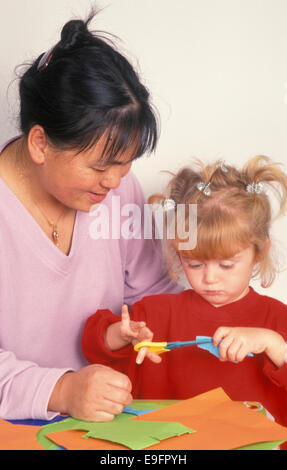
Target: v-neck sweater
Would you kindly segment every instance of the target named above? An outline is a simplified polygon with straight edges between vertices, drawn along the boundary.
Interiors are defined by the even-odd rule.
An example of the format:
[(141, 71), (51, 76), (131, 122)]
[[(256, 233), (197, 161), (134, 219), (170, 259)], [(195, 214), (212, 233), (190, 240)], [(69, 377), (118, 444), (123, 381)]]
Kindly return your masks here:
[[(113, 352), (106, 348), (104, 338), (105, 331), (109, 325), (120, 320), (110, 310), (104, 309), (97, 312), (89, 318), (84, 329), (82, 340), (82, 346), (85, 357), (92, 363), (110, 364), (117, 370), (127, 374), (133, 385), (133, 397), (140, 399), (186, 399), (221, 386), (232, 400), (241, 401), (255, 401), (261, 403), (277, 422), (287, 426), (287, 363), (277, 369), (264, 353), (245, 358), (242, 362), (221, 361), (210, 353), (195, 346), (176, 349), (162, 355), (162, 362), (156, 365), (147, 359), (139, 366), (135, 361), (137, 353), (129, 346)], [(191, 289), (177, 294), (168, 294), (149, 296), (131, 306), (131, 320), (144, 321), (154, 334), (153, 341), (158, 342), (165, 341), (169, 342), (194, 340), (197, 336), (213, 336), (219, 326), (233, 326), (267, 328), (277, 331), (287, 341), (287, 306), (278, 300), (256, 293), (251, 286), (248, 294), (239, 300), (224, 306), (216, 307), (212, 305)]]
[[(183, 288), (170, 281), (161, 253), (160, 242), (144, 239), (143, 226), (140, 237), (134, 238), (108, 236), (96, 239), (93, 228), (97, 214), (77, 211), (70, 253), (68, 257), (59, 250), (43, 231), (28, 211), (4, 181), (0, 178), (0, 326), (0, 419), (52, 419), (56, 414), (46, 411), (50, 396), (59, 377), (69, 370), (77, 370), (88, 364), (81, 352), (80, 337), (86, 319), (99, 308), (109, 308), (119, 314), (124, 303), (131, 304), (148, 294), (163, 292), (179, 292)], [(133, 203), (143, 211), (145, 200), (140, 186), (135, 176), (130, 172), (123, 178), (119, 188), (111, 191), (102, 203), (112, 218), (113, 208), (113, 196), (117, 197), (117, 219), (124, 205)], [(122, 221), (127, 220), (128, 216), (123, 216)]]

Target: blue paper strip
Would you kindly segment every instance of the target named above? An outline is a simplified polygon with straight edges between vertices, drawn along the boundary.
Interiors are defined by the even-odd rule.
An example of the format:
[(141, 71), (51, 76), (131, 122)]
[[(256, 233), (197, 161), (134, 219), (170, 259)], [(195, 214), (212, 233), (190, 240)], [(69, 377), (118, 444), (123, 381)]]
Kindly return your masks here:
[[(203, 336), (198, 336), (197, 335), (196, 340), (198, 340), (197, 346), (202, 349), (206, 350), (216, 357), (220, 358), (219, 350), (218, 346), (214, 346), (213, 341), (212, 343), (212, 338)], [(206, 342), (205, 343), (201, 342), (203, 341), (206, 340)]]
[[(197, 344), (198, 347), (205, 350), (209, 351), (212, 354), (218, 358), (220, 358), (219, 350), (218, 346), (214, 346), (213, 341), (212, 343), (212, 338), (203, 336), (198, 336), (197, 335), (196, 340), (200, 341)], [(251, 353), (248, 354), (249, 357), (253, 357), (253, 354)], [(201, 341), (205, 341), (205, 340), (207, 341), (202, 343)], [(211, 340), (211, 342), (208, 342), (208, 340)], [(238, 361), (234, 361), (232, 362), (236, 362)]]
[(148, 413), (152, 411), (154, 411), (157, 409), (141, 410), (137, 410), (131, 407), (124, 407), (123, 412), (126, 413), (138, 416), (143, 414)]
[(67, 418), (67, 416), (61, 416), (59, 415), (57, 416), (51, 420), (39, 420), (35, 419), (17, 420), (18, 419), (12, 420), (5, 420), (13, 424), (36, 426), (44, 426), (48, 424), (52, 424), (53, 423), (58, 422)]

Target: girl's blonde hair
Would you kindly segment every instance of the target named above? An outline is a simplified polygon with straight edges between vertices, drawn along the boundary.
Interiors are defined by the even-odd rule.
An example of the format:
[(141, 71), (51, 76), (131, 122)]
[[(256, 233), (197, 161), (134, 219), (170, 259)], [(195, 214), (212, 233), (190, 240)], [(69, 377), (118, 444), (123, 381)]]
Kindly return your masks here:
[[(287, 177), (278, 164), (273, 162), (266, 156), (256, 156), (248, 161), (240, 170), (230, 165), (223, 164), (219, 161), (205, 165), (197, 159), (190, 167), (185, 167), (173, 176), (167, 188), (166, 197), (175, 202), (175, 207), (179, 204), (197, 204), (197, 244), (195, 248), (184, 252), (185, 256), (201, 260), (218, 259), (227, 259), (233, 257), (238, 251), (251, 246), (255, 248), (256, 262), (253, 277), (260, 276), (262, 288), (270, 286), (274, 280), (276, 273), (276, 267), (269, 250), (270, 240), (270, 229), (272, 221), (283, 215), (287, 208)], [(174, 240), (166, 240), (166, 253), (169, 265), (174, 274), (174, 257), (180, 254), (179, 243), (183, 241), (176, 236)], [(272, 193), (280, 205), (273, 215), (274, 209), (271, 204), (271, 197)], [(210, 194), (205, 194), (204, 190), (198, 188), (199, 182), (209, 186)], [(149, 202), (160, 199), (161, 195), (154, 195)], [(255, 190), (263, 185), (264, 191)], [(185, 221), (187, 230), (188, 214)]]

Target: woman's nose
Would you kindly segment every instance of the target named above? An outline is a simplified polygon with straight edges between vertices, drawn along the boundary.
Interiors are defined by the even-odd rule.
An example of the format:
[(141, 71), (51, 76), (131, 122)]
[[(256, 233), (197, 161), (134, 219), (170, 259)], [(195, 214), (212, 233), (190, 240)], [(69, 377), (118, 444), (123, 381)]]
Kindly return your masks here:
[(113, 165), (106, 171), (103, 177), (100, 182), (101, 186), (108, 189), (113, 189), (117, 188), (120, 184), (122, 176), (122, 170), (121, 166)]

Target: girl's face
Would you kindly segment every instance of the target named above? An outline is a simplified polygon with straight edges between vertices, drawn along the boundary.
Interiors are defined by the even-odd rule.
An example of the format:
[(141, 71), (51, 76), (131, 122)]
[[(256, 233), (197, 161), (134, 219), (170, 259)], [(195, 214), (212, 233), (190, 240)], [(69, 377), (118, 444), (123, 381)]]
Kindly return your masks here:
[(73, 209), (88, 212), (92, 206), (103, 201), (111, 189), (117, 188), (120, 184), (121, 180), (129, 171), (131, 167), (134, 153), (132, 149), (118, 156), (117, 161), (104, 165), (100, 163), (104, 142), (99, 141), (93, 148), (75, 155), (74, 151), (55, 152), (51, 148), (47, 151), (46, 156), (45, 163), (39, 167), (38, 178), (43, 189), (53, 197), (64, 205)]
[(255, 253), (253, 247), (249, 247), (238, 252), (234, 257), (227, 259), (202, 261), (185, 257), (184, 254), (180, 254), (181, 263), (191, 288), (211, 304), (217, 307), (231, 303), (244, 297), (249, 292), (249, 284), (255, 263)]

